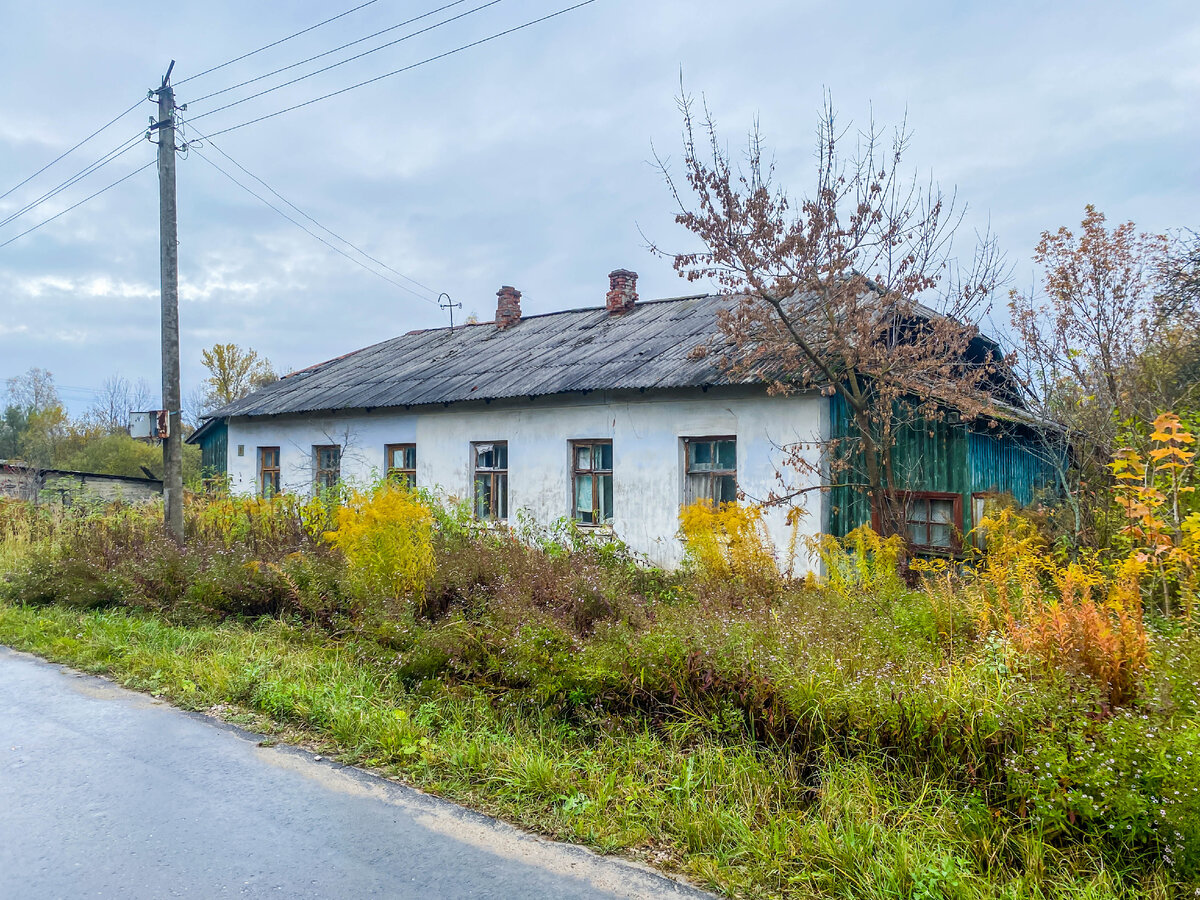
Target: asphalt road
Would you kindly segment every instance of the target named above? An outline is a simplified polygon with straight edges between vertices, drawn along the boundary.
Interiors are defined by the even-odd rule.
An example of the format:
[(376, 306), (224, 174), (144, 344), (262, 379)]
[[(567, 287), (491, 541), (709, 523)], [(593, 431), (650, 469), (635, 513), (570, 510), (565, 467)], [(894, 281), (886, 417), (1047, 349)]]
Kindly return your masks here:
[(181, 711), (150, 698), (0, 647), (0, 899), (80, 898), (255, 897), (292, 898), (698, 898), (707, 896), (639, 866), (598, 856), (582, 848), (542, 840), (491, 819), (354, 769), (343, 767), (294, 748), (258, 746), (259, 736)]

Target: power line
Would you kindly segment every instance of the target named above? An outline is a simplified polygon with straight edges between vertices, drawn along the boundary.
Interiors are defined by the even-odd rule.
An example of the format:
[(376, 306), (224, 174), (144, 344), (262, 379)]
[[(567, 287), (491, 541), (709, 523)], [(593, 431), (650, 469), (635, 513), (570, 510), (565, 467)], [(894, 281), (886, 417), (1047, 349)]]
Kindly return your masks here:
[[(538, 18), (496, 33), (489, 36), (430, 57), (409, 65), (341, 89), (317, 97), (301, 103), (213, 132), (211, 136), (214, 137), (299, 109), (350, 91), (408, 71), (455, 54), (481, 45), (591, 4), (596, 0), (581, 0), (583, 1)], [(214, 110), (201, 115), (207, 115), (220, 110)]]
[(4, 226), (28, 212), (34, 209), (84, 178), (120, 157), (133, 148), (142, 140), (143, 134), (139, 132), (98, 159), (42, 195), (6, 217), (0, 221), (0, 227)]
[(144, 170), (155, 164), (155, 160), (151, 160), (138, 168), (56, 214), (0, 244), (1, 249), (22, 237), (32, 232), (100, 195)]
[[(232, 182), (318, 241), (367, 271), (422, 300), (432, 304), (437, 302), (418, 293), (404, 284), (391, 278), (372, 268), (322, 237), (240, 181), (201, 151), (199, 147), (191, 146), (202, 160), (214, 168)], [(338, 237), (350, 246), (355, 246), (344, 239)]]
[(323, 26), (375, 3), (378, 0), (367, 0), (367, 1), (346, 11), (244, 54), (184, 79), (176, 83), (176, 87), (184, 83), (201, 77), (245, 59)]
[(255, 180), (281, 201), (322, 230), (353, 249), (366, 258), (410, 283), (434, 295), (439, 294), (434, 289), (393, 268), (327, 227), (282, 195), (257, 175), (250, 171), (206, 136), (197, 131), (199, 137), (244, 173)]
[[(309, 63), (363, 42), (405, 26), (465, 2), (467, 0), (453, 0), (455, 1), (432, 10), (366, 36), (289, 65), (285, 66), (225, 88), (202, 96), (189, 101), (190, 104), (195, 104), (211, 98), (237, 89)], [(366, 53), (370, 53), (393, 44), (385, 44)], [(405, 40), (413, 35), (409, 35), (399, 40)], [(328, 70), (322, 68), (322, 72)], [(305, 78), (310, 77), (306, 74)], [(359, 55), (368, 55), (364, 53)], [(355, 59), (360, 57), (351, 57)], [(319, 74), (315, 72), (310, 74)], [(348, 62), (352, 60), (344, 60)], [(290, 84), (295, 82), (287, 82)]]
[(502, 0), (489, 0), (489, 1), (466, 11), (371, 49), (279, 84), (193, 117), (193, 120), (217, 113), (323, 73), (420, 35), (502, 2)]
[(144, 100), (139, 97), (138, 101), (95, 131), (32, 174), (0, 195), (0, 201), (18, 189), (42, 173), (98, 135), (137, 108)]

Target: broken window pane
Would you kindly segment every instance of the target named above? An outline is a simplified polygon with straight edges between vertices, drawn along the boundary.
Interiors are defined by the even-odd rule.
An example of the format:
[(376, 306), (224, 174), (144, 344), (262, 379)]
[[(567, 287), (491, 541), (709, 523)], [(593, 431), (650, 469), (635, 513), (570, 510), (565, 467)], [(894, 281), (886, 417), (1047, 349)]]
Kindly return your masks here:
[(685, 477), (685, 502), (689, 504), (703, 500), (717, 504), (737, 501), (736, 473), (736, 438), (695, 438), (686, 440), (686, 451), (687, 469)]
[(579, 524), (596, 525), (610, 523), (612, 519), (612, 440), (574, 441), (572, 450), (573, 470), (572, 503), (572, 516)]
[(478, 518), (489, 520), (503, 520), (507, 518), (507, 442), (495, 442), (493, 443), (478, 443), (473, 445), (475, 463), (474, 486), (474, 499), (475, 513)]

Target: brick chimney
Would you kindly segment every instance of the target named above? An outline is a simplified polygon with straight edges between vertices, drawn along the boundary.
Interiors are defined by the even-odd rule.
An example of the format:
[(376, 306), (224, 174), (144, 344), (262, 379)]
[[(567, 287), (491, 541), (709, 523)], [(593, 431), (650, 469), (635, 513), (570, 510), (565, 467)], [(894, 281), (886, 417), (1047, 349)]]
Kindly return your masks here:
[(637, 301), (636, 285), (637, 279), (637, 273), (626, 269), (618, 269), (609, 273), (610, 288), (606, 296), (606, 306), (610, 315), (618, 315), (630, 311)]
[(520, 304), (521, 292), (511, 286), (501, 286), (497, 294), (498, 299), (495, 321), (497, 329), (504, 329), (516, 324), (521, 320), (521, 311)]

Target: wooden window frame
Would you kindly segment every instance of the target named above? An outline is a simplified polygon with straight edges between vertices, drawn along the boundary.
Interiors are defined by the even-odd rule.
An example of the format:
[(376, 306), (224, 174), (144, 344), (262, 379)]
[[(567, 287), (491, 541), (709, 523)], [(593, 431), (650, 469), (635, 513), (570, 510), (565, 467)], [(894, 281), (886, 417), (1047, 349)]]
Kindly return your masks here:
[[(397, 476), (402, 479), (410, 486), (416, 486), (416, 457), (417, 446), (415, 442), (386, 444), (384, 450), (385, 469), (387, 477)], [(395, 453), (413, 451), (412, 467), (398, 466), (393, 465), (393, 457)]]
[[(571, 517), (576, 525), (585, 528), (611, 528), (613, 519), (611, 509), (609, 518), (598, 521), (584, 521), (579, 518), (580, 512), (578, 505), (578, 480), (580, 476), (592, 477), (592, 517), (596, 518), (602, 507), (602, 478), (606, 476), (613, 480), (612, 455), (613, 440), (609, 438), (573, 440), (569, 441), (571, 473), (569, 507)], [(594, 448), (598, 446), (605, 446), (609, 448), (610, 468), (597, 468), (593, 465), (584, 469), (578, 468), (578, 449), (583, 447)], [(594, 465), (595, 459), (593, 449), (592, 460)]]
[[(739, 491), (737, 469), (737, 435), (715, 435), (713, 436), (695, 436), (683, 438), (684, 467), (683, 493), (685, 503), (691, 503), (705, 498), (716, 505), (716, 492), (714, 488), (720, 478), (731, 477), (734, 483), (735, 502)], [(709, 443), (715, 445), (722, 442), (732, 442), (734, 446), (735, 461), (732, 469), (716, 469), (693, 472), (691, 469), (692, 461), (691, 445)], [(709, 490), (702, 496), (690, 496), (689, 481), (693, 476), (707, 476)], [(733, 502), (726, 500), (720, 502)]]
[[(314, 488), (318, 490), (333, 490), (341, 480), (342, 446), (335, 444), (333, 445), (313, 445), (312, 451), (313, 455)], [(321, 455), (322, 451), (336, 451), (336, 462), (334, 467), (321, 467)], [(334, 473), (332, 481), (328, 480), (327, 473)]]
[[(897, 491), (891, 496), (902, 498), (905, 504), (904, 531), (903, 537), (908, 548), (915, 552), (925, 554), (956, 555), (962, 553), (963, 519), (963, 511), (962, 494), (953, 492), (923, 491)], [(937, 500), (952, 502), (952, 521), (947, 523), (950, 531), (950, 543), (945, 546), (914, 542), (909, 538), (908, 530), (911, 523), (909, 517), (909, 506), (913, 501), (928, 502)], [(872, 506), (872, 528), (882, 534), (881, 524), (878, 509)], [(926, 539), (929, 534), (927, 520), (926, 524)]]
[[(504, 522), (508, 520), (508, 487), (509, 467), (508, 440), (494, 440), (471, 442), (471, 475), (473, 507), (476, 516), (483, 521)], [(504, 466), (480, 467), (479, 457), (486, 447), (494, 448), (504, 447)], [(487, 477), (488, 487), (488, 514), (480, 515), (479, 499), (480, 495), (479, 486), (481, 476)]]
[[(260, 497), (270, 497), (281, 493), (281, 465), (280, 446), (262, 446), (257, 448), (258, 466), (258, 492)], [(269, 451), (274, 453), (274, 466), (266, 465), (265, 456)], [(269, 494), (267, 488), (267, 479), (272, 476), (273, 487)]]

